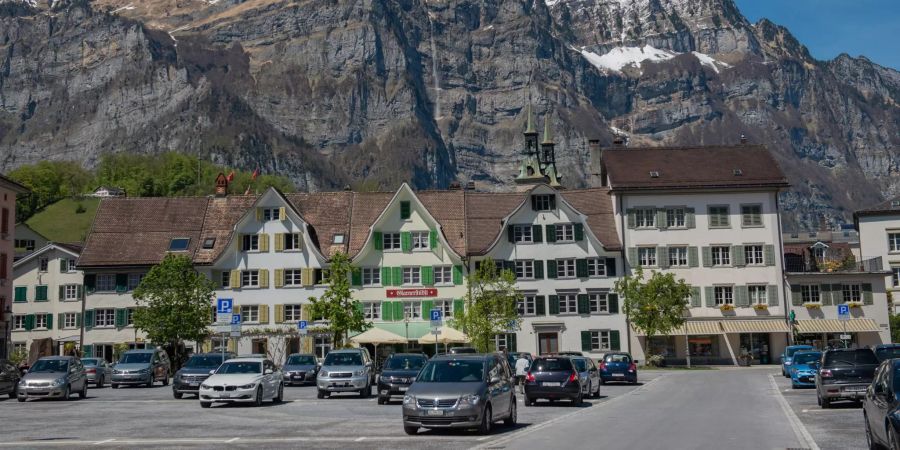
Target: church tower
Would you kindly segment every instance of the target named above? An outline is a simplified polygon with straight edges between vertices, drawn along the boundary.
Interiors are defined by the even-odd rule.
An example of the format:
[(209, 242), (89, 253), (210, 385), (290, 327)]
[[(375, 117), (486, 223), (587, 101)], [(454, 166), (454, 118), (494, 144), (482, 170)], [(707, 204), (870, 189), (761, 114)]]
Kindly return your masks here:
[(555, 144), (551, 139), (549, 113), (545, 120), (544, 138), (540, 145), (538, 141), (539, 135), (535, 127), (531, 103), (527, 107), (527, 118), (526, 129), (524, 133), (525, 143), (520, 164), (519, 173), (515, 180), (518, 185), (524, 186), (538, 184), (548, 184), (554, 187), (560, 188), (559, 177), (557, 173), (555, 158)]

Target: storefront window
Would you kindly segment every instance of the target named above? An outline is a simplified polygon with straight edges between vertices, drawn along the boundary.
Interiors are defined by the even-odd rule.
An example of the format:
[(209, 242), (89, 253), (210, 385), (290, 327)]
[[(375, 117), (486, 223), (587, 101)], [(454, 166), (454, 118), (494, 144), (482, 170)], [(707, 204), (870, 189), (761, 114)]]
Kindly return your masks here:
[(690, 353), (691, 357), (701, 357), (714, 358), (718, 356), (718, 344), (716, 336), (712, 335), (696, 335), (694, 336), (689, 336), (688, 340)]
[(650, 338), (649, 343), (649, 353), (655, 355), (661, 355), (665, 358), (674, 358), (676, 355), (675, 336), (655, 336)]
[(771, 363), (770, 352), (770, 335), (759, 333), (755, 334), (743, 333), (740, 336), (740, 347), (739, 351), (742, 355), (745, 348), (748, 351), (755, 363), (767, 364)]

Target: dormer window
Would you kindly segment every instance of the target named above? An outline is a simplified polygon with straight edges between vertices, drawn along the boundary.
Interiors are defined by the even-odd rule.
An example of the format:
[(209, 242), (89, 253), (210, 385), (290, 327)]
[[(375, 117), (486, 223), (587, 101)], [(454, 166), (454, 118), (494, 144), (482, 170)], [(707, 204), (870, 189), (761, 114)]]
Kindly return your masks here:
[(891, 208), (900, 208), (900, 200), (892, 200), (891, 203)]
[(531, 196), (533, 210), (538, 211), (551, 211), (556, 209), (555, 195), (551, 194), (537, 194)]
[(190, 239), (188, 238), (173, 238), (170, 242), (169, 251), (176, 252), (181, 251), (185, 251), (189, 248)]
[(285, 209), (276, 207), (277, 208), (260, 207), (262, 208), (257, 208), (257, 220), (263, 222), (285, 220)]
[(216, 240), (216, 238), (214, 237), (209, 237), (204, 239), (202, 246), (203, 249), (210, 249), (214, 248)]
[(742, 169), (736, 168), (734, 169), (733, 170), (733, 175), (736, 176), (742, 176), (743, 174)]
[(650, 171), (649, 174), (650, 177), (653, 178), (659, 178), (660, 174), (659, 175), (659, 171)]
[(344, 244), (345, 242), (345, 234), (341, 233), (337, 233), (339, 234), (334, 234), (333, 239), (333, 244)]

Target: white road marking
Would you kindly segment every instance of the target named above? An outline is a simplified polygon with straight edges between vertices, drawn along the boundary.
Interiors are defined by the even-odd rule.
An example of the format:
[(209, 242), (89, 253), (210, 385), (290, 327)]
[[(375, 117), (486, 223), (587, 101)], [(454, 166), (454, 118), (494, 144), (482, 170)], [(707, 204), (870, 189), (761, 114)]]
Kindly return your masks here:
[[(363, 439), (367, 442), (411, 442), (417, 438), (405, 436), (375, 436), (373, 437), (360, 437), (356, 438), (348, 437), (256, 437), (252, 439), (254, 444), (307, 442), (314, 443), (342, 443), (359, 442)], [(162, 438), (128, 439), (113, 439), (118, 446), (135, 445), (157, 445), (168, 446), (221, 444), (233, 441), (220, 438)], [(92, 443), (98, 443), (94, 441), (73, 439), (75, 440), (50, 440), (46, 441), (32, 440), (27, 440), (11, 442), (0, 442), (0, 447), (20, 447), (81, 446)], [(432, 441), (475, 442), (475, 438), (460, 436), (438, 436), (429, 435), (420, 437)]]
[(240, 437), (236, 437), (225, 441), (225, 443), (231, 443), (235, 442), (240, 439)]
[(363, 436), (364, 437), (360, 437), (354, 440), (354, 442), (361, 442), (367, 438)]
[(100, 445), (115, 441), (115, 438), (111, 438), (106, 440), (94, 442), (93, 445)]
[(778, 394), (776, 398), (784, 413), (787, 417), (799, 441), (811, 450), (821, 450), (802, 422), (794, 412), (780, 391), (773, 375), (769, 374), (771, 385)]

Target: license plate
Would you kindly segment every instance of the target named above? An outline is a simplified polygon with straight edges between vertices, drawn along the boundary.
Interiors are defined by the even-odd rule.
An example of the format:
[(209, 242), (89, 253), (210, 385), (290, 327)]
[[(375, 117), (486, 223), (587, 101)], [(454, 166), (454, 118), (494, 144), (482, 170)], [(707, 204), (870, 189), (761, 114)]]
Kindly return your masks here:
[(188, 385), (191, 386), (199, 386), (200, 383), (198, 382), (189, 382)]
[(844, 391), (849, 392), (863, 392), (867, 389), (860, 387), (852, 387), (850, 388), (844, 388)]
[(292, 377), (293, 380), (302, 380), (304, 376), (294, 375)]
[(543, 382), (542, 384), (543, 386), (552, 387), (559, 387), (561, 384), (558, 382)]
[(612, 375), (612, 376), (617, 377), (623, 377), (626, 375), (623, 373), (615, 373), (613, 374)]
[(428, 410), (426, 414), (429, 416), (442, 416), (444, 413), (444, 411), (440, 410)]
[(406, 392), (408, 389), (408, 387), (400, 387), (399, 390), (401, 392)]

